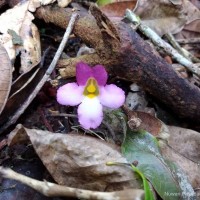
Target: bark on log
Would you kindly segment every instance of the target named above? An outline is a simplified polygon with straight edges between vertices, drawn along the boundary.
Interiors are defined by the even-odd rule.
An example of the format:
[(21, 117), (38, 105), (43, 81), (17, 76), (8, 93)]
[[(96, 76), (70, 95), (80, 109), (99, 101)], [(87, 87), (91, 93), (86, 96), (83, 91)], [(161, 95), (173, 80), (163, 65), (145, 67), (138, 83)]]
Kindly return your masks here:
[[(104, 15), (96, 13), (95, 9), (91, 12), (96, 16), (97, 23), (92, 15), (84, 14), (84, 17), (80, 17), (75, 26), (74, 33), (84, 41), (92, 46), (96, 49), (96, 54), (92, 55), (82, 57), (69, 60), (61, 61), (61, 64), (66, 66), (65, 70), (67, 71), (67, 65), (74, 66), (77, 61), (81, 59), (84, 61), (86, 59), (89, 64), (104, 64), (111, 73), (117, 76), (137, 83), (143, 87), (143, 88), (165, 104), (180, 117), (186, 118), (200, 123), (200, 89), (197, 87), (190, 84), (187, 80), (180, 78), (170, 65), (162, 58), (156, 55), (154, 51), (128, 24), (121, 22), (114, 27)], [(61, 27), (65, 28), (70, 18), (72, 11), (60, 8), (53, 8), (49, 6), (47, 7), (43, 7), (37, 10), (37, 16), (48, 22), (51, 22)]]

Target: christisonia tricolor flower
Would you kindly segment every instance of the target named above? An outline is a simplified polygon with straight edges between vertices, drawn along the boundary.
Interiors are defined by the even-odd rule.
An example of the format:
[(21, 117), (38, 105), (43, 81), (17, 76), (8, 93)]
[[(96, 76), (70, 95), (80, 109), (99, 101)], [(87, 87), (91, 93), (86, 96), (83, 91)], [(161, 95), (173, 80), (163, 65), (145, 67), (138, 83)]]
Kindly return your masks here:
[(103, 106), (114, 109), (118, 108), (123, 105), (125, 99), (125, 95), (123, 90), (113, 84), (106, 85), (108, 76), (106, 70), (102, 65), (98, 65), (91, 67), (84, 63), (81, 62), (76, 65), (76, 75), (77, 83), (73, 82), (60, 87), (57, 92), (57, 100), (60, 104), (68, 106), (74, 106), (79, 105), (77, 110), (79, 123), (86, 129), (93, 128), (97, 128), (101, 123), (103, 119)]

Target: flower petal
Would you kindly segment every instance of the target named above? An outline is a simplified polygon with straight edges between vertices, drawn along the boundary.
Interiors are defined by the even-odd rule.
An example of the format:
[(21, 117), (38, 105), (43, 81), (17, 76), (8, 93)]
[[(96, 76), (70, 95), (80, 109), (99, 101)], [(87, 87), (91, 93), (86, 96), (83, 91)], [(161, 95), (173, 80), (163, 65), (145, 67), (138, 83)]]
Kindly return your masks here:
[(79, 122), (85, 129), (94, 128), (94, 129), (98, 127), (101, 123), (103, 119), (103, 115), (102, 106), (98, 98), (91, 98), (85, 97), (80, 105), (79, 104), (78, 111), (78, 116)]
[(97, 81), (99, 86), (105, 86), (108, 78), (108, 75), (104, 67), (105, 66), (99, 65), (97, 65), (93, 67), (92, 70), (93, 76)]
[(91, 76), (92, 78), (92, 68), (88, 65), (82, 62), (78, 62), (80, 63), (77, 63), (76, 68), (76, 75), (77, 83), (80, 85), (85, 85), (87, 81)]
[(123, 104), (125, 100), (125, 95), (124, 91), (120, 88), (113, 84), (109, 84), (111, 85), (107, 85), (104, 87), (100, 87), (100, 94), (99, 98), (102, 105), (107, 107), (115, 109), (118, 108), (123, 105)]
[(80, 104), (84, 97), (83, 94), (84, 88), (83, 86), (79, 86), (75, 83), (69, 83), (65, 85), (60, 87), (57, 92), (57, 99), (58, 103), (63, 104), (61, 105), (66, 105), (75, 106), (79, 104)]

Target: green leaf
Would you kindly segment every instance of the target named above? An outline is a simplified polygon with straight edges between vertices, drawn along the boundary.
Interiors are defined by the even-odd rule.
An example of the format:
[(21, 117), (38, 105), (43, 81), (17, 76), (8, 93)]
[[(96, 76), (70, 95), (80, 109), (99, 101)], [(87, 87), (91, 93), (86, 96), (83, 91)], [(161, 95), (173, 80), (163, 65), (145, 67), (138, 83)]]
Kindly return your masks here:
[(165, 162), (160, 153), (157, 140), (152, 135), (145, 131), (134, 132), (128, 129), (125, 140), (122, 146), (122, 152), (129, 162), (138, 161), (137, 167), (151, 183), (159, 195), (165, 200), (178, 200), (181, 194), (180, 189), (178, 183), (171, 173), (170, 169)]
[(98, 6), (104, 6), (105, 5), (113, 2), (113, 0), (97, 0), (97, 2), (96, 2)]
[(147, 180), (143, 174), (138, 168), (133, 165), (131, 165), (131, 166), (133, 170), (134, 171), (142, 178), (144, 190), (145, 192), (145, 200), (155, 200), (154, 195), (151, 189)]

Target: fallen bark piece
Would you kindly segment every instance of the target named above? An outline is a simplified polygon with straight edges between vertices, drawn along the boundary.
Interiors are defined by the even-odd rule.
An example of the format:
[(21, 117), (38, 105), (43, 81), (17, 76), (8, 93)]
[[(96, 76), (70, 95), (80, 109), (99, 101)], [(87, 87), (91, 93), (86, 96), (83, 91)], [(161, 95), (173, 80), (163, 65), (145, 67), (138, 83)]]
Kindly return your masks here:
[[(91, 9), (93, 16), (85, 13), (79, 13), (81, 17), (77, 21), (74, 28), (74, 33), (82, 39), (86, 43), (95, 48), (96, 52), (93, 60), (90, 53), (90, 60), (93, 64), (104, 64), (110, 73), (117, 76), (130, 81), (136, 82), (147, 91), (166, 105), (180, 117), (186, 118), (191, 120), (195, 119), (196, 123), (200, 123), (200, 91), (198, 87), (192, 85), (186, 80), (180, 78), (169, 64), (162, 58), (156, 55), (153, 49), (128, 25), (123, 22), (121, 22), (115, 25), (115, 30), (110, 28), (108, 22), (112, 23), (105, 17), (97, 7), (93, 6)], [(42, 7), (37, 10), (37, 16), (44, 19), (47, 22), (51, 22), (63, 28), (67, 25), (71, 11), (60, 8), (46, 6), (48, 7)], [(69, 65), (71, 68), (76, 66), (71, 65), (71, 60), (67, 60), (66, 71)], [(72, 59), (72, 63), (76, 65), (76, 60)], [(96, 23), (93, 17), (94, 15), (98, 23)], [(62, 61), (63, 67), (65, 66), (64, 61)], [(95, 62), (97, 55), (99, 59)]]

